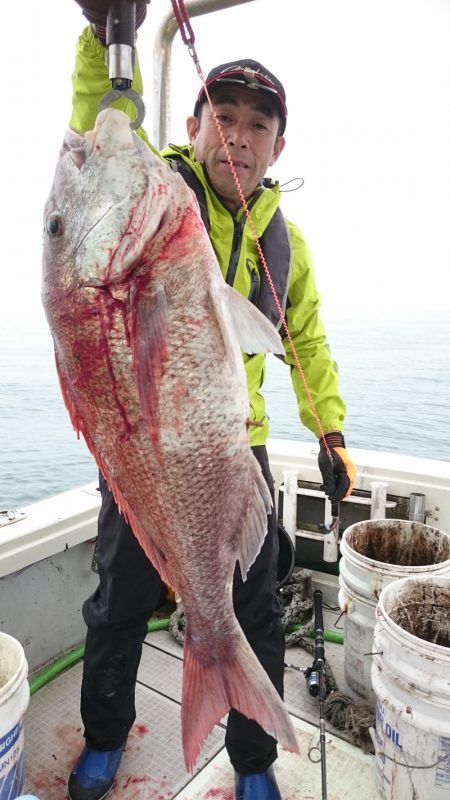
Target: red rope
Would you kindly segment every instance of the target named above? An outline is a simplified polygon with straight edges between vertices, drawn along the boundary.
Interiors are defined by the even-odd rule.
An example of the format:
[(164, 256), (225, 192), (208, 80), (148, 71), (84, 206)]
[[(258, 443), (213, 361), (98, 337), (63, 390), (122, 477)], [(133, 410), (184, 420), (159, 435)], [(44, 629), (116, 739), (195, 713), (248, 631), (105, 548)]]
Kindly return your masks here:
[(195, 42), (195, 35), (190, 23), (190, 19), (183, 0), (171, 0), (174, 14), (179, 28), (182, 40), (185, 45), (193, 45)]

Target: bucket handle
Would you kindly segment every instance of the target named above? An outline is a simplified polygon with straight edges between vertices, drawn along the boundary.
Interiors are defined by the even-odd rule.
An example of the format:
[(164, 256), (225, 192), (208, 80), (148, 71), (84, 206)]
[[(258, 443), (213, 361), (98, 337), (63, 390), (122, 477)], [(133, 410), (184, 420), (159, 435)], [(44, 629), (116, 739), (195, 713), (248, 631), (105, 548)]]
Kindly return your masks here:
[(403, 767), (409, 770), (412, 769), (419, 769), (421, 770), (432, 769), (448, 760), (450, 763), (450, 753), (448, 753), (433, 763), (428, 765), (409, 764), (400, 762), (395, 758), (382, 751), (377, 752), (377, 747), (380, 743), (375, 730), (373, 727), (369, 727), (369, 734), (373, 743), (376, 756), (380, 756), (380, 758), (384, 758), (394, 763), (396, 766)]

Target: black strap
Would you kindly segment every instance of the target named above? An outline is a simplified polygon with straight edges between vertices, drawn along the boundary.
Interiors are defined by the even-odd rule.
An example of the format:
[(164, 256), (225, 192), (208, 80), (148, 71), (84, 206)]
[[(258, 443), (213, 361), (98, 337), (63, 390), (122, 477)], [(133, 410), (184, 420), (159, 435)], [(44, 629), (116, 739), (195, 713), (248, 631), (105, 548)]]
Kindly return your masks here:
[[(278, 207), (260, 238), (260, 243), (269, 271), (278, 301), (284, 313), (286, 308), (287, 296), (291, 267), (292, 247), (287, 227), (282, 211)], [(257, 305), (260, 310), (272, 323), (278, 330), (282, 323), (265, 271), (261, 265), (261, 285)]]
[(199, 204), (202, 221), (209, 235), (210, 230), (209, 217), (207, 207), (205, 191), (201, 183), (198, 179), (193, 171), (183, 159), (184, 158), (173, 155), (166, 158), (170, 165), (173, 171), (179, 172), (185, 182), (193, 191)]
[[(292, 249), (287, 227), (282, 211), (278, 207), (260, 238), (261, 247), (268, 266), (278, 301), (284, 313), (286, 308), (287, 292), (290, 277)], [(181, 156), (171, 155), (167, 159), (173, 170), (179, 172), (187, 184), (193, 191), (199, 203), (202, 220), (209, 234), (210, 226), (205, 191), (201, 183), (193, 171)], [(261, 264), (260, 268), (261, 280), (260, 290), (256, 299), (257, 306), (276, 328), (280, 328), (282, 321), (264, 270)]]

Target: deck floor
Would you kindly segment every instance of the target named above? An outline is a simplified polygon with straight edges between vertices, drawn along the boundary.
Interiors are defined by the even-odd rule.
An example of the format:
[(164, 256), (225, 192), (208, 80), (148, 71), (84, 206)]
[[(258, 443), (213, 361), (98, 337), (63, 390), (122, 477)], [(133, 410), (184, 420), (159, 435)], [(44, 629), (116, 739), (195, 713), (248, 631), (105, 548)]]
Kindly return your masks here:
[[(182, 668), (182, 648), (166, 630), (148, 634), (139, 670), (136, 696), (137, 720), (130, 734), (114, 787), (109, 797), (116, 800), (233, 800), (233, 774), (224, 745), (225, 728), (223, 722), (215, 727), (205, 744), (193, 775), (185, 770), (181, 746), (180, 711)], [(42, 688), (32, 697), (25, 719), (25, 791), (36, 794), (42, 800), (65, 800), (67, 777), (83, 746), (83, 729), (79, 712), (79, 699), (82, 665), (78, 664)], [(299, 736), (301, 756), (281, 751), (275, 768), (283, 800), (312, 800), (322, 797), (320, 764), (315, 764), (307, 757), (311, 743), (318, 743), (318, 701), (309, 695), (303, 674), (288, 668), (285, 675), (285, 701)], [(342, 734), (327, 724), (327, 768), (328, 800), (377, 800), (374, 759), (346, 742)], [(352, 695), (343, 678), (343, 646), (326, 642), (326, 656), (331, 665), (340, 690)], [(311, 656), (299, 647), (290, 647), (286, 653), (286, 662), (305, 667), (311, 665)], [(338, 615), (326, 611), (325, 626), (332, 629)]]

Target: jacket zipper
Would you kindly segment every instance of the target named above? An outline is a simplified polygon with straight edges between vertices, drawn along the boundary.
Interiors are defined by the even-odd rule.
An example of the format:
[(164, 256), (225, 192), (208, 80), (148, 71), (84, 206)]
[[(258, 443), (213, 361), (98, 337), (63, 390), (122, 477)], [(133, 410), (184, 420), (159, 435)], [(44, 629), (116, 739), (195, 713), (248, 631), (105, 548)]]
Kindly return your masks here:
[(239, 221), (233, 220), (234, 228), (230, 257), (226, 277), (226, 283), (233, 287), (241, 248), (243, 231), (245, 223), (245, 219), (243, 216)]
[[(240, 220), (233, 219), (233, 223), (234, 227), (232, 243), (229, 263), (225, 280), (231, 286), (233, 286), (236, 274), (242, 242), (242, 236), (246, 220), (245, 214)], [(249, 211), (253, 207), (263, 190), (259, 189), (253, 196), (247, 205)]]
[(248, 300), (255, 305), (258, 298), (259, 292), (259, 278), (257, 269), (253, 265), (252, 259), (247, 259), (246, 265), (250, 278), (250, 290)]

